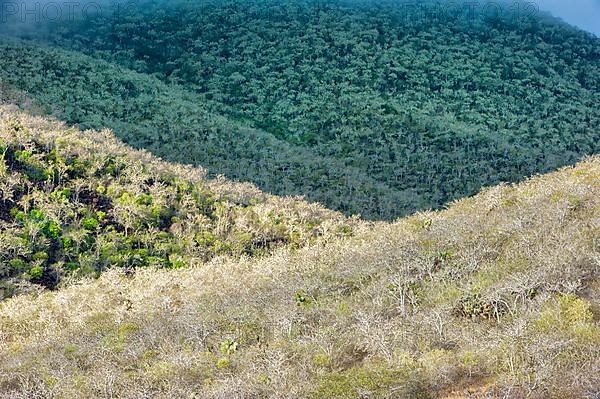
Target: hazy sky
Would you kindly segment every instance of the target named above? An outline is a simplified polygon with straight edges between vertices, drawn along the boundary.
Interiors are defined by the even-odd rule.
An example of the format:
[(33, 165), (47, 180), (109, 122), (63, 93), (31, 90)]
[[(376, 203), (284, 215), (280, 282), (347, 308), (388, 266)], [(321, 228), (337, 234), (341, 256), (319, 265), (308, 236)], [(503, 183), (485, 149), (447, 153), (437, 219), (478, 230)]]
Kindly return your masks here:
[[(526, 2), (536, 4), (540, 10), (545, 10), (571, 24), (591, 32), (600, 38), (600, 0), (522, 0)], [(0, 0), (0, 18), (4, 23), (8, 19), (15, 18), (6, 7), (15, 7), (15, 5), (29, 4), (29, 8), (36, 4), (40, 7), (50, 3), (54, 6), (49, 10), (49, 14), (55, 12), (57, 7), (62, 10), (64, 16), (67, 12), (68, 8), (67, 4), (76, 5), (75, 11), (81, 13), (83, 9), (88, 3), (101, 4), (108, 2), (124, 3), (137, 1), (135, 0)], [(454, 3), (459, 3), (468, 2), (482, 5), (495, 2), (506, 1), (513, 3), (518, 0), (450, 0)], [(96, 9), (89, 8), (88, 13), (93, 15)]]
[(539, 6), (540, 10), (550, 11), (554, 15), (573, 25), (589, 31), (600, 37), (600, 0), (536, 0), (535, 3)]

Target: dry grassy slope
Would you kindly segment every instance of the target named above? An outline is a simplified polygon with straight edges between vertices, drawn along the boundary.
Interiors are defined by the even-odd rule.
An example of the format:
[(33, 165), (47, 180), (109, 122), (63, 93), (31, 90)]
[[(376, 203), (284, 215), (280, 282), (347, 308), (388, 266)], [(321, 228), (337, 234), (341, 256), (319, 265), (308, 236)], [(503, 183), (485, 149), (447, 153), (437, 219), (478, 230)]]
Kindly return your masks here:
[[(394, 398), (461, 397), (558, 398), (595, 397), (600, 391), (600, 157), (592, 157), (572, 167), (515, 185), (492, 187), (473, 197), (452, 204), (445, 211), (420, 213), (391, 224), (379, 224), (352, 237), (315, 245), (295, 252), (281, 250), (266, 259), (216, 259), (202, 266), (175, 270), (141, 269), (131, 276), (110, 270), (97, 280), (84, 281), (55, 292), (20, 296), (0, 303), (0, 397), (5, 398), (175, 398), (263, 398)], [(200, 173), (181, 168), (186, 174)]]

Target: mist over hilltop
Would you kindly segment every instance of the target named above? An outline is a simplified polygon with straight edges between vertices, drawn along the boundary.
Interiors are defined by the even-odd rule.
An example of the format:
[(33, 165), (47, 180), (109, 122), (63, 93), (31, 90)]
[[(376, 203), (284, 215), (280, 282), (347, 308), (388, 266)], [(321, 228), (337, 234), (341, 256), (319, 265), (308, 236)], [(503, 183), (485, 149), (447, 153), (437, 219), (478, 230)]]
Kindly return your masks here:
[(600, 36), (600, 1), (596, 0), (573, 0), (568, 2), (563, 0), (538, 0), (537, 3), (540, 9), (549, 11), (555, 16), (561, 18), (566, 22), (593, 33), (597, 36)]
[[(19, 26), (26, 31), (37, 24), (46, 22), (58, 23), (80, 19), (94, 18), (98, 16), (136, 4), (144, 2), (137, 0), (78, 0), (74, 1), (28, 0), (0, 0), (0, 30), (7, 30), (8, 26), (12, 27), (12, 33), (21, 33), (15, 26)], [(501, 3), (508, 4), (514, 7), (516, 15), (526, 14), (531, 15), (540, 11), (546, 11), (570, 24), (600, 36), (600, 0), (576, 0), (568, 2), (561, 0), (541, 0), (520, 2), (512, 0), (491, 0), (468, 1), (440, 0), (429, 1), (415, 0), (406, 0), (397, 2), (403, 5), (412, 5), (424, 3), (447, 4), (479, 9), (483, 12), (492, 12)], [(173, 5), (173, 1), (151, 1), (155, 4), (163, 2), (167, 5)]]

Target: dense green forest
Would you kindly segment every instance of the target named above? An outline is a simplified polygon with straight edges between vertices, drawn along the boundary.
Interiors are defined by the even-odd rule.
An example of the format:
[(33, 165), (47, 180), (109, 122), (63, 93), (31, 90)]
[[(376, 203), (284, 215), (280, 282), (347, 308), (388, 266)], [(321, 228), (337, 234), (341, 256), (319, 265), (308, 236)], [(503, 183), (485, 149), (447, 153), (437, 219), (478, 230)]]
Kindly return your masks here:
[[(212, 173), (255, 182), (263, 189), (277, 194), (300, 194), (349, 214), (360, 213), (365, 217), (389, 219), (417, 209), (441, 206), (450, 200), (474, 193), (482, 186), (518, 179), (574, 162), (583, 155), (599, 152), (600, 98), (600, 40), (544, 14), (515, 14), (504, 8), (483, 12), (459, 5), (393, 2), (297, 1), (259, 1), (175, 2), (167, 6), (160, 2), (140, 2), (118, 7), (95, 19), (52, 26), (43, 35), (53, 46), (65, 47), (143, 74), (136, 76), (119, 68), (118, 78), (113, 78), (114, 67), (50, 48), (42, 50), (16, 45), (2, 50), (8, 55), (1, 66), (5, 79), (56, 110), (64, 119), (90, 127), (110, 126), (130, 144), (149, 148), (165, 158), (203, 165)], [(200, 139), (215, 125), (204, 120), (219, 118), (218, 139)], [(144, 134), (131, 133), (130, 124), (146, 128)], [(32, 76), (42, 79), (35, 87)]]

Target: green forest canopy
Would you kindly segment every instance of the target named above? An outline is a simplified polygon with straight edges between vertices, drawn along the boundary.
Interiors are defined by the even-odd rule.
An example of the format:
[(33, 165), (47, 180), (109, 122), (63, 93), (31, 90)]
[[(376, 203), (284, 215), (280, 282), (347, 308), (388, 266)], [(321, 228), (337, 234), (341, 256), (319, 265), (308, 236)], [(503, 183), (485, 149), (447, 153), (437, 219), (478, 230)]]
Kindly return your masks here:
[[(108, 12), (100, 18), (55, 26), (48, 36), (50, 43), (141, 73), (137, 75), (118, 68), (119, 79), (106, 76), (113, 67), (53, 49), (29, 50), (28, 58), (13, 46), (17, 66), (40, 59), (47, 78), (63, 80), (58, 88), (34, 87), (27, 81), (43, 72), (33, 69), (5, 78), (56, 109), (68, 121), (91, 127), (109, 126), (129, 143), (149, 148), (165, 158), (203, 165), (213, 174), (222, 173), (232, 178), (256, 182), (262, 189), (279, 194), (300, 194), (348, 214), (359, 213), (370, 219), (390, 219), (422, 208), (439, 207), (453, 199), (477, 192), (481, 186), (511, 181), (571, 163), (600, 149), (600, 40), (548, 16), (508, 12), (473, 12), (473, 8), (421, 3), (415, 6), (389, 1), (368, 2), (322, 1), (258, 1), (173, 2), (169, 7), (159, 2), (140, 2)], [(200, 141), (198, 132), (207, 130), (204, 119), (219, 120), (216, 139)], [(145, 127), (144, 134), (132, 134), (132, 125)], [(64, 67), (75, 56), (78, 68)], [(134, 110), (121, 111), (131, 102), (137, 103)], [(60, 90), (60, 95), (49, 95), (49, 90)]]

